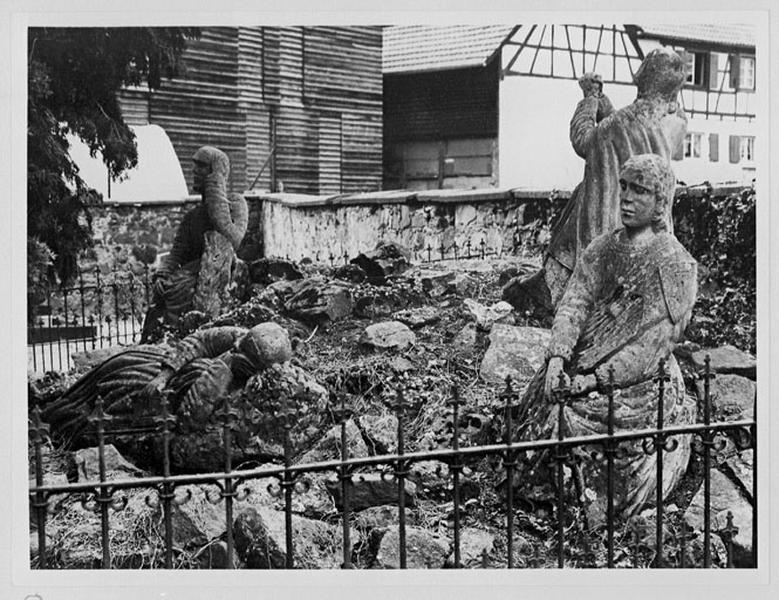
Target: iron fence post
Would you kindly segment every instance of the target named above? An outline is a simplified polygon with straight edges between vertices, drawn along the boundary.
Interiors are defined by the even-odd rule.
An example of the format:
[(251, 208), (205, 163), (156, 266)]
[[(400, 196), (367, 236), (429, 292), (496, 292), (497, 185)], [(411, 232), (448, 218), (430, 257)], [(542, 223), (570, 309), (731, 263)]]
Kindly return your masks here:
[[(460, 527), (460, 477), (463, 467), (462, 461), (460, 456), (456, 454), (450, 464), (450, 468), (452, 472), (453, 484), (454, 550), (454, 568), (461, 568)], [(459, 408), (460, 402), (458, 386), (454, 385), (451, 390), (451, 398), (448, 404), (452, 405), (453, 422), (452, 448), (455, 452), (459, 452)]]
[[(564, 496), (564, 463), (568, 456), (568, 452), (560, 445), (556, 445), (554, 457), (556, 465), (557, 499), (557, 532), (558, 554), (558, 568), (564, 568), (565, 535), (564, 522), (565, 501)], [(562, 370), (559, 375), (557, 387), (553, 391), (554, 401), (558, 406), (557, 425), (557, 441), (562, 442), (565, 438), (565, 407), (570, 403), (570, 393), (565, 381), (565, 374)]]
[(347, 409), (345, 403), (345, 395), (341, 394), (340, 409), (337, 414), (337, 419), (340, 424), (341, 452), (341, 466), (339, 470), (339, 476), (341, 485), (342, 507), (343, 547), (343, 563), (342, 568), (347, 569), (352, 569), (351, 553), (350, 524), (350, 501), (351, 469), (348, 465), (349, 454), (347, 440), (347, 422), (351, 414)]
[(106, 483), (105, 446), (105, 423), (113, 418), (104, 412), (103, 398), (98, 394), (95, 403), (95, 408), (88, 418), (90, 422), (96, 424), (98, 441), (98, 457), (99, 479), (100, 484), (97, 499), (100, 514), (101, 524), (102, 558), (102, 569), (111, 569), (109, 507), (112, 501), (110, 492)]
[(656, 532), (656, 551), (655, 564), (656, 568), (663, 568), (664, 564), (663, 551), (663, 518), (664, 514), (663, 499), (663, 463), (666, 437), (662, 432), (664, 424), (665, 383), (671, 380), (665, 368), (665, 361), (661, 359), (658, 366), (658, 373), (656, 379), (658, 386), (657, 429), (655, 449), (656, 453)]
[[(35, 475), (36, 487), (40, 487), (44, 484), (41, 446), (49, 433), (49, 426), (42, 421), (40, 407), (35, 406), (32, 411), (32, 417), (28, 422), (28, 429), (31, 440), (34, 446), (35, 460)], [(48, 564), (46, 553), (46, 521), (48, 502), (47, 496), (39, 491), (34, 493), (33, 506), (35, 513), (37, 530), (38, 546), (39, 568), (47, 568)]]
[(402, 389), (398, 388), (396, 392), (396, 402), (394, 406), (397, 418), (397, 449), (398, 459), (396, 462), (395, 473), (398, 489), (399, 521), (399, 560), (401, 569), (406, 569), (407, 558), (406, 539), (405, 488), (405, 481), (407, 473), (406, 464), (403, 458), (405, 452), (404, 441), (404, 413), (406, 406)]
[[(516, 466), (516, 456), (514, 452), (507, 449), (503, 458), (503, 464), (506, 471), (506, 476), (507, 486), (506, 490), (507, 504), (506, 524), (507, 532), (507, 568), (510, 569), (514, 568), (513, 544), (514, 514), (514, 498), (513, 494), (514, 476), (514, 470)], [(512, 443), (513, 427), (512, 418), (513, 406), (512, 401), (517, 397), (513, 389), (511, 376), (507, 374), (506, 381), (506, 387), (503, 393), (505, 421), (505, 442), (509, 447)]]
[[(87, 320), (86, 320), (85, 297), (85, 289), (82, 270), (79, 267), (78, 271), (79, 287), (80, 300), (81, 314), (81, 322), (82, 326), (86, 326)], [(86, 351), (87, 349), (87, 340), (85, 335), (83, 341), (83, 350)]]
[(614, 568), (614, 533), (615, 527), (614, 520), (615, 516), (614, 497), (615, 455), (617, 451), (616, 444), (613, 439), (615, 427), (614, 382), (615, 374), (613, 365), (609, 367), (608, 380), (605, 391), (608, 401), (607, 432), (609, 438), (605, 446), (605, 450), (607, 461), (607, 568)]
[[(711, 478), (710, 474), (711, 464), (711, 458), (712, 430), (706, 429), (702, 432), (703, 438), (704, 486), (704, 546), (703, 550), (704, 554), (704, 568), (711, 568), (711, 558), (710, 554), (711, 550)], [(704, 385), (704, 425), (710, 426), (710, 380), (712, 376), (710, 368), (710, 356), (707, 354), (705, 358)]]

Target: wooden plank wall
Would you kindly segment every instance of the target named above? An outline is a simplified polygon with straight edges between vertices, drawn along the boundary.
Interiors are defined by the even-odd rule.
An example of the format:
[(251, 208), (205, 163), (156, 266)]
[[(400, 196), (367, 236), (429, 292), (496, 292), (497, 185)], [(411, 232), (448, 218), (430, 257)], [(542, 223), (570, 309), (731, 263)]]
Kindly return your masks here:
[(243, 191), (251, 184), (270, 152), (272, 120), (276, 127), (276, 150), (273, 164), (267, 166), (256, 187), (269, 190), (273, 174), (286, 192), (322, 194), (379, 190), (382, 177), (382, 116), (381, 27), (205, 27), (200, 38), (189, 43), (184, 56), (185, 72), (179, 77), (164, 81), (160, 89), (150, 93), (138, 88), (124, 91), (119, 101), (130, 124), (156, 123), (166, 130), (182, 164), (187, 184), (191, 187), (190, 159), (195, 149), (206, 144), (219, 147), (230, 155), (232, 169), (229, 185), (232, 191)]

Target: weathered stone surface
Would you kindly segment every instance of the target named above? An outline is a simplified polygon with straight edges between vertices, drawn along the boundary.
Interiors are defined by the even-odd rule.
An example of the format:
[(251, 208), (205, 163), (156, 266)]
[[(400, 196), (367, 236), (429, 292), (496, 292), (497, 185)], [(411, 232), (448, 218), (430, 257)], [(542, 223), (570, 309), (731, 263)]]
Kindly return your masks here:
[(262, 258), (251, 262), (248, 266), (250, 275), (251, 282), (266, 285), (282, 280), (298, 280), (303, 278), (303, 274), (300, 270), (293, 262), (275, 258)]
[(455, 293), (462, 295), (468, 295), (475, 287), (475, 279), (467, 273), (450, 270), (446, 270), (418, 269), (411, 272), (407, 275), (418, 281), (424, 291), (431, 297), (438, 298), (448, 294)]
[(734, 452), (720, 467), (724, 472), (728, 472), (742, 487), (742, 492), (749, 501), (753, 501), (754, 465), (754, 452), (751, 448), (740, 452)]
[[(240, 512), (234, 523), (234, 533), (237, 553), (247, 568), (254, 569), (285, 568), (286, 563), (285, 517), (283, 512), (260, 508), (249, 508)], [(293, 515), (292, 521), (294, 562), (296, 568), (311, 569), (340, 568), (343, 556), (343, 543), (339, 526)], [(359, 543), (360, 537), (356, 530), (351, 530), (351, 540), (353, 544)]]
[[(754, 404), (756, 392), (756, 385), (754, 381), (738, 375), (728, 374), (719, 374), (709, 381), (712, 412), (712, 420), (718, 420), (733, 421), (754, 418)], [(704, 383), (702, 379), (695, 382), (698, 397), (702, 400), (705, 394)]]
[[(734, 562), (739, 566), (747, 566), (750, 562), (749, 555), (752, 550), (752, 506), (734, 483), (729, 480), (726, 476), (715, 469), (711, 473), (711, 532), (715, 534), (726, 526), (726, 519), (728, 511), (732, 512), (734, 525), (740, 529), (734, 539), (734, 547), (735, 551)], [(693, 499), (684, 516), (686, 522), (692, 527), (699, 531), (703, 529), (704, 491), (702, 486)]]
[(496, 303), (488, 307), (472, 299), (464, 299), (464, 305), (467, 311), (472, 315), (476, 322), (477, 327), (485, 331), (489, 331), (495, 323), (514, 324), (513, 308), (509, 303), (502, 301)]
[[(113, 444), (105, 444), (104, 453), (106, 473), (106, 479), (128, 478), (141, 475), (142, 471), (123, 457)], [(97, 446), (76, 451), (75, 460), (78, 471), (78, 479), (80, 483), (99, 480), (99, 456)]]
[(379, 284), (386, 282), (387, 277), (399, 274), (408, 269), (410, 265), (411, 253), (408, 249), (391, 242), (380, 242), (376, 248), (372, 251), (360, 254), (349, 262), (358, 266), (366, 273), (368, 281)]
[[(350, 489), (350, 509), (356, 511), (375, 506), (398, 504), (398, 484), (392, 477), (383, 478), (378, 472), (374, 474), (358, 474), (353, 477), (353, 483)], [(342, 497), (340, 481), (333, 479), (327, 482), (327, 488), (333, 497), (337, 508), (342, 509)], [(417, 486), (407, 479), (405, 483), (405, 495), (406, 505), (410, 507), (416, 505), (416, 496)]]
[(515, 263), (509, 264), (500, 269), (498, 281), (499, 285), (503, 286), (515, 277), (521, 277), (533, 274), (541, 267), (538, 261), (522, 261)]
[(287, 330), (278, 324), (271, 322), (265, 322), (250, 328), (250, 336), (240, 342), (243, 350), (253, 359), (266, 366), (276, 363), (280, 364), (289, 361), (292, 357), (292, 347)]
[[(224, 569), (228, 568), (228, 555), (226, 542), (219, 540), (215, 540), (205, 545), (194, 554), (192, 558), (201, 569)], [(233, 566), (240, 566), (240, 559), (233, 550)]]
[(352, 308), (352, 299), (350, 289), (342, 284), (318, 278), (303, 279), (301, 285), (296, 286), (294, 294), (284, 302), (284, 310), (294, 317), (305, 321), (314, 322), (335, 321), (351, 314)]
[(376, 455), (394, 453), (397, 448), (397, 432), (398, 422), (396, 416), (389, 413), (381, 416), (369, 415), (362, 415), (358, 417), (359, 426), (371, 447), (371, 454)]
[[(207, 500), (207, 492), (213, 500), (219, 496), (219, 490), (214, 486), (203, 486), (190, 485), (177, 488), (176, 497), (183, 498), (191, 494), (190, 500), (179, 505), (174, 504), (171, 511), (173, 540), (175, 546), (185, 548), (198, 548), (221, 536), (226, 530), (223, 504), (213, 504)], [(162, 506), (157, 509), (161, 516)]]
[(524, 386), (533, 376), (538, 369), (543, 365), (544, 357), (550, 334), (549, 330), (532, 327), (518, 327), (502, 324), (497, 324), (492, 327), (489, 337), (490, 345), (482, 361), (480, 368), (480, 373), (483, 379), (488, 382), (498, 384), (504, 383), (508, 374), (519, 386)]
[(356, 284), (365, 281), (367, 277), (366, 273), (358, 265), (352, 264), (348, 264), (346, 265), (342, 265), (336, 268), (333, 273), (333, 276), (339, 279), (351, 282)]
[(455, 347), (466, 349), (472, 349), (477, 340), (477, 328), (475, 323), (468, 323), (456, 334), (452, 342)]
[(707, 354), (710, 355), (712, 372), (720, 374), (731, 374), (740, 375), (754, 380), (756, 377), (756, 361), (753, 356), (730, 345), (726, 345), (716, 348), (705, 348), (693, 353), (692, 358), (693, 363), (697, 369), (703, 371), (705, 364), (705, 358)]
[[(341, 459), (341, 429), (340, 425), (331, 428), (316, 444), (297, 459), (296, 463), (303, 464), (337, 459)], [(350, 458), (363, 457), (368, 456), (368, 449), (362, 437), (360, 430), (353, 419), (349, 419), (346, 423), (347, 449)]]
[(519, 313), (528, 313), (538, 317), (544, 316), (552, 311), (552, 299), (544, 278), (544, 271), (540, 270), (530, 274), (521, 274), (508, 281), (504, 286), (502, 292), (502, 299), (510, 304)]
[(413, 345), (416, 341), (416, 335), (404, 324), (398, 321), (388, 321), (370, 325), (366, 328), (361, 337), (359, 342), (361, 346), (372, 349), (387, 350), (404, 350)]
[[(436, 535), (428, 530), (417, 527), (407, 527), (406, 532), (406, 566), (410, 569), (436, 569), (444, 567), (451, 546), (449, 540)], [(396, 529), (389, 529), (382, 538), (376, 558), (376, 563), (380, 568), (391, 569), (400, 568), (399, 545), (399, 535)]]
[(415, 367), (414, 363), (408, 359), (402, 356), (394, 356), (390, 362), (391, 368), (397, 373), (405, 373), (409, 371), (413, 371)]
[(200, 268), (192, 302), (192, 309), (203, 313), (213, 318), (217, 316), (224, 306), (228, 295), (227, 288), (231, 280), (231, 266), (235, 258), (234, 248), (228, 238), (216, 231), (207, 231), (204, 236), (204, 249), (201, 257)]
[(399, 521), (399, 510), (397, 506), (385, 505), (383, 506), (369, 507), (358, 512), (355, 517), (354, 522), (354, 526), (360, 530), (365, 530), (384, 529), (397, 525)]
[(398, 311), (393, 314), (394, 319), (403, 323), (414, 329), (420, 328), (424, 326), (438, 322), (440, 319), (440, 312), (434, 307), (428, 305), (423, 307), (415, 308)]
[[(482, 566), (483, 555), (486, 551), (487, 555), (492, 552), (494, 545), (494, 535), (482, 530), (470, 527), (465, 527), (460, 534), (460, 565), (464, 568), (476, 568)], [(455, 562), (454, 555), (454, 550), (446, 560), (446, 566), (454, 566)]]
[(432, 491), (449, 488), (451, 481), (448, 465), (438, 461), (431, 460), (429, 461), (421, 461), (413, 464), (408, 478), (413, 481), (425, 493)]

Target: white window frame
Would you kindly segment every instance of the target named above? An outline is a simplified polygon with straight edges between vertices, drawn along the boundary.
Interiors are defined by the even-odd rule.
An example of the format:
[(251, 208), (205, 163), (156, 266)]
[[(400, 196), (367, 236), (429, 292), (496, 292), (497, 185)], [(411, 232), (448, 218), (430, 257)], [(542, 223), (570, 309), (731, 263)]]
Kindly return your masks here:
[(684, 158), (701, 158), (702, 154), (702, 149), (703, 133), (697, 132), (689, 132), (685, 135), (684, 148)]
[[(743, 55), (739, 57), (738, 89), (743, 90), (755, 90), (755, 57)], [(749, 65), (749, 69), (745, 69), (745, 65)]]
[(754, 163), (755, 158), (754, 154), (755, 146), (755, 136), (740, 136), (740, 162), (747, 163)]

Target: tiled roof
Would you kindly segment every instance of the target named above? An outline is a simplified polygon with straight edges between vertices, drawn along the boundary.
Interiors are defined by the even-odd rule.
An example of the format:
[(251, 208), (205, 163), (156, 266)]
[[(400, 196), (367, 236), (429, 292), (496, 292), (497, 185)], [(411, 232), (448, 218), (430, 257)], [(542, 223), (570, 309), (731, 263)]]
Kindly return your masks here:
[(449, 25), (445, 26), (423, 25), (410, 25), (406, 26), (391, 26), (384, 29), (382, 65), (384, 73), (391, 73), (442, 70), (456, 68), (483, 66), (487, 61), (499, 48), (513, 30), (516, 25)]
[(755, 34), (753, 26), (742, 24), (676, 24), (674, 25), (639, 25), (639, 29), (643, 31), (642, 37), (648, 37), (684, 41), (699, 41), (743, 47), (755, 48)]

